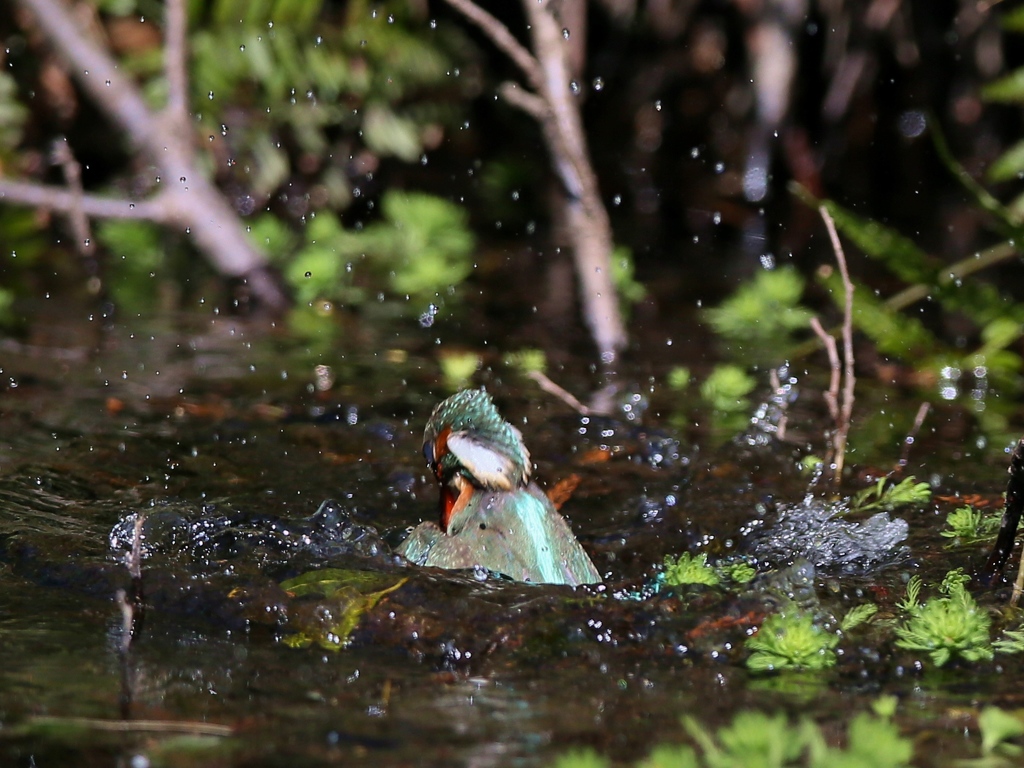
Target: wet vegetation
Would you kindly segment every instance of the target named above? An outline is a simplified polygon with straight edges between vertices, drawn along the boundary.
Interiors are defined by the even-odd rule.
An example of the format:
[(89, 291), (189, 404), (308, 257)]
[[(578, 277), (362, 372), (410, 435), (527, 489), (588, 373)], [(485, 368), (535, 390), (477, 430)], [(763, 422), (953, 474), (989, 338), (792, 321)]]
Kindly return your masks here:
[[(495, 4), (480, 18), (463, 2), (78, 2), (76, 35), (104, 52), (168, 138), (190, 146), (185, 192), (64, 58), (34, 0), (0, 6), (0, 575), (0, 764), (267, 765), (792, 766), (1015, 765), (1024, 746), (1018, 655), (1024, 650), (1015, 540), (1023, 483), (1021, 213), (1021, 9), (963, 3), (798, 4), (570, 2), (559, 7), (565, 95), (543, 90), (496, 32), (504, 28), (542, 69), (554, 61), (517, 4)], [(575, 587), (521, 583), (491, 570), (415, 567), (395, 552), (417, 524), (437, 521), (438, 480), (424, 464), (423, 431), (436, 404), (460, 389), (484, 386), (524, 439), (536, 478), (599, 571), (602, 583)], [(601, 326), (581, 273), (573, 179), (585, 178), (590, 160), (617, 244), (607, 256), (613, 303), (630, 336), (624, 348)], [(245, 267), (231, 270), (175, 206), (207, 180), (245, 241)], [(587, 143), (562, 149), (543, 111), (567, 94), (582, 118)]]

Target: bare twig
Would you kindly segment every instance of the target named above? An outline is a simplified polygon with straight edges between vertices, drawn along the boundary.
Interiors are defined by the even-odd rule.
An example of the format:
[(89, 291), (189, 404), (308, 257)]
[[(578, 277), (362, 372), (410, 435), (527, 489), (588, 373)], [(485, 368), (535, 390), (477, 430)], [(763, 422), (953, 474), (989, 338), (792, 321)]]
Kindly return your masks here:
[(830, 383), (829, 388), (823, 395), (828, 407), (830, 415), (838, 425), (840, 414), (838, 400), (841, 381), (841, 368), (836, 341), (829, 333), (825, 331), (817, 317), (811, 317), (810, 324), (815, 333), (821, 340), (826, 349), (830, 365)]
[[(76, 24), (66, 5), (58, 0), (17, 0), (36, 22), (55, 50), (66, 62), (69, 70), (100, 109), (123, 130), (133, 145), (157, 167), (157, 180), (166, 192), (158, 198), (163, 210), (153, 219), (189, 230), (197, 245), (221, 274), (245, 278), (256, 297), (272, 308), (282, 308), (288, 303), (279, 285), (269, 276), (266, 259), (250, 243), (236, 214), (212, 184), (193, 162), (188, 134), (150, 110), (136, 85), (125, 76), (110, 55)], [(10, 202), (26, 202), (11, 193), (13, 189), (8, 187), (4, 199)]]
[(122, 589), (118, 589), (115, 593), (115, 601), (119, 608), (121, 613), (121, 630), (118, 651), (123, 657), (127, 654), (130, 648), (133, 634), (134, 618), (134, 608), (132, 602), (128, 597), (126, 591)]
[(502, 22), (471, 0), (446, 0), (446, 2), (483, 31), (496, 47), (508, 56), (523, 72), (531, 86), (540, 91), (543, 87), (543, 74), (538, 60), (518, 40)]
[(186, 37), (187, 33), (187, 12), (184, 0), (167, 0), (165, 15), (165, 75), (167, 80), (168, 96), (165, 111), (170, 121), (177, 126), (179, 130), (186, 130), (188, 123), (188, 98), (187, 53)]
[(76, 251), (83, 256), (89, 256), (93, 250), (88, 218), (82, 207), (82, 199), (84, 195), (81, 177), (81, 166), (74, 157), (65, 137), (54, 142), (52, 157), (53, 163), (61, 166), (65, 180), (70, 192), (71, 207), (67, 212), (73, 235)]
[(133, 528), (133, 535), (131, 548), (126, 563), (129, 573), (134, 581), (140, 580), (142, 576), (142, 553), (143, 527), (146, 517), (144, 514), (138, 513), (135, 518)]
[[(856, 380), (854, 369), (853, 334), (853, 284), (849, 276), (846, 259), (833, 221), (825, 206), (820, 206), (819, 212), (828, 230), (836, 259), (841, 273), (845, 296), (842, 329), (843, 350), (842, 361), (839, 356), (836, 341), (821, 325), (817, 318), (812, 318), (811, 326), (828, 351), (831, 372), (830, 385), (824, 396), (835, 424), (835, 430), (832, 437), (831, 459), (827, 464), (831, 467), (833, 484), (838, 484), (841, 480), (845, 459), (846, 444), (851, 423)], [(840, 398), (840, 378), (842, 382), (842, 390)]]
[(527, 377), (535, 381), (540, 387), (544, 391), (558, 398), (582, 415), (589, 415), (590, 409), (569, 392), (553, 381), (541, 371), (531, 371), (527, 373)]
[(228, 737), (234, 733), (234, 727), (201, 721), (146, 720), (107, 720), (95, 718), (73, 717), (57, 717), (39, 716), (30, 718), (30, 723), (69, 726), (77, 726), (100, 731), (130, 733), (174, 733), (201, 736)]
[(503, 95), (513, 94), (511, 102), (538, 119), (554, 166), (566, 194), (566, 213), (584, 317), (603, 361), (611, 364), (626, 344), (626, 333), (619, 307), (611, 267), (613, 240), (609, 218), (604, 206), (585, 140), (578, 100), (570, 88), (573, 78), (569, 58), (571, 51), (552, 0), (522, 0), (532, 41), (532, 53), (523, 46), (502, 23), (471, 0), (445, 0), (482, 30), (523, 72), (534, 93), (516, 92), (503, 85)]
[(895, 473), (903, 470), (908, 462), (909, 454), (911, 447), (914, 443), (917, 435), (931, 407), (928, 402), (923, 402), (919, 407), (913, 423), (911, 429), (904, 439), (903, 446), (899, 460), (893, 471)]
[(144, 201), (134, 201), (87, 194), (78, 195), (65, 188), (0, 178), (0, 201), (24, 205), (72, 215), (77, 210), (91, 218), (105, 218), (147, 220), (156, 223), (172, 223), (175, 219), (165, 193)]
[(514, 82), (509, 81), (501, 84), (498, 88), (499, 93), (505, 101), (525, 112), (539, 121), (546, 119), (548, 115), (547, 105), (543, 99)]

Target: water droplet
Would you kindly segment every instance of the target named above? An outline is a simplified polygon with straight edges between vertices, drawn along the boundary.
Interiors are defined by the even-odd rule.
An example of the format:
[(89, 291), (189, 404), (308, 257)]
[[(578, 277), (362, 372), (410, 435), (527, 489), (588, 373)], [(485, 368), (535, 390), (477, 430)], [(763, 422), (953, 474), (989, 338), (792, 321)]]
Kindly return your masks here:
[(105, 82), (105, 84), (108, 88), (111, 84), (111, 82), (108, 78)]
[(568, 40), (570, 37), (570, 30), (567, 28), (563, 28), (562, 33), (562, 35), (563, 39)]
[(246, 50), (246, 46), (243, 44), (242, 43), (239, 47), (240, 52), (244, 52)]
[(720, 225), (722, 218), (721, 211), (715, 211), (713, 215), (713, 223), (716, 225)]
[(389, 24), (393, 24), (395, 20), (395, 18), (393, 14), (389, 14), (387, 18), (387, 23)]
[(614, 206), (616, 206), (616, 207), (620, 205), (622, 200), (621, 195), (617, 194), (615, 196), (614, 194), (612, 201)]
[(179, 179), (180, 184), (181, 183), (185, 183), (187, 179), (186, 178), (185, 176), (181, 176)]
[(578, 82), (576, 80), (572, 80), (569, 84), (570, 91), (574, 95), (579, 95), (580, 91), (580, 87)]
[(661, 100), (656, 100), (654, 106), (655, 106), (655, 110), (659, 112), (662, 111), (662, 104)]
[(594, 90), (598, 92), (602, 91), (604, 86), (603, 78), (599, 77), (595, 77), (592, 84)]
[(511, 197), (513, 201), (518, 201), (520, 198), (520, 194), (518, 190), (514, 190), (511, 194)]
[(213, 100), (214, 96), (214, 90), (213, 92), (212, 90), (208, 92), (208, 98), (209, 100)]
[(310, 271), (306, 271), (305, 273), (305, 277), (307, 278), (311, 278), (312, 274)]
[(431, 29), (436, 29), (437, 27), (437, 23), (436, 19), (432, 19), (429, 21), (429, 25)]

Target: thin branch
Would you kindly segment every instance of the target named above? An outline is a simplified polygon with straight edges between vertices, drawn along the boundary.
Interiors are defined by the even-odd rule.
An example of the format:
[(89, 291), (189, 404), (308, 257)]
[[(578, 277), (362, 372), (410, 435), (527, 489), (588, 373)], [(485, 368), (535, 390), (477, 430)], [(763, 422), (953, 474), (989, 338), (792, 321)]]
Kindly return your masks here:
[(165, 109), (169, 120), (183, 130), (188, 126), (187, 32), (187, 12), (184, 0), (166, 0), (165, 33), (165, 51), (164, 64), (168, 90), (168, 97)]
[(900, 458), (893, 472), (899, 472), (903, 470), (908, 462), (910, 449), (916, 440), (916, 436), (920, 430), (926, 417), (929, 412), (931, 407), (928, 402), (923, 402), (919, 407), (913, 423), (911, 429), (904, 439)]
[(201, 721), (146, 720), (107, 720), (95, 718), (38, 716), (30, 718), (30, 723), (52, 725), (77, 726), (100, 731), (127, 733), (175, 733), (202, 736), (227, 737), (233, 735), (235, 731), (234, 727)]
[[(146, 154), (157, 167), (164, 194), (159, 196), (160, 210), (154, 210), (153, 221), (180, 226), (189, 231), (200, 249), (221, 274), (244, 278), (255, 296), (272, 309), (284, 308), (289, 302), (277, 282), (270, 276), (266, 258), (248, 240), (238, 215), (193, 162), (189, 134), (150, 110), (135, 83), (124, 75), (110, 54), (76, 24), (65, 4), (59, 0), (17, 0), (29, 13), (55, 50), (65, 61), (69, 71), (101, 110), (124, 131), (131, 143)], [(8, 197), (13, 202), (25, 202), (15, 197)]]
[(829, 388), (823, 396), (828, 406), (830, 416), (837, 425), (840, 417), (838, 402), (839, 392), (841, 381), (841, 368), (836, 341), (822, 326), (818, 318), (814, 316), (810, 321), (811, 327), (822, 342), (827, 352), (830, 365), (830, 383)]
[(833, 441), (834, 465), (833, 483), (838, 484), (841, 480), (845, 459), (846, 445), (852, 417), (856, 381), (854, 367), (853, 334), (853, 297), (854, 287), (849, 275), (846, 259), (834, 222), (826, 207), (821, 205), (819, 212), (827, 228), (843, 282), (845, 298), (842, 328), (843, 350), (843, 388), (836, 430)]
[(498, 92), (506, 102), (522, 110), (540, 122), (548, 118), (549, 110), (544, 99), (531, 92), (514, 82), (510, 81), (500, 84)]
[(164, 194), (146, 201), (136, 201), (86, 194), (76, 195), (73, 191), (59, 187), (0, 178), (0, 201), (49, 210), (71, 215), (77, 210), (90, 218), (134, 219), (147, 220), (159, 223), (169, 223), (175, 220)]
[(528, 81), (537, 91), (543, 91), (543, 72), (539, 61), (517, 39), (502, 22), (471, 0), (444, 0), (452, 7), (483, 31), (486, 36), (522, 70)]
[(89, 256), (93, 250), (88, 217), (82, 207), (82, 200), (84, 193), (81, 177), (81, 167), (74, 157), (65, 137), (54, 142), (52, 161), (56, 164), (61, 166), (66, 183), (70, 191), (71, 205), (67, 212), (74, 238), (76, 251), (83, 256)]
[(587, 415), (591, 412), (589, 408), (578, 400), (576, 397), (556, 383), (543, 373), (539, 371), (531, 371), (527, 373), (527, 377), (535, 381), (540, 387), (544, 391), (558, 398), (582, 415)]

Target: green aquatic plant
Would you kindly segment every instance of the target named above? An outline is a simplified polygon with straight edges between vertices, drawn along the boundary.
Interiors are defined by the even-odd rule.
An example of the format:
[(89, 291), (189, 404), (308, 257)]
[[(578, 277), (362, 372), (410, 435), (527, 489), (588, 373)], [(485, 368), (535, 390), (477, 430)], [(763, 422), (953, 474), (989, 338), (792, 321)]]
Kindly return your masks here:
[(466, 388), (470, 385), (472, 378), (482, 365), (482, 360), (479, 354), (471, 351), (449, 351), (439, 356), (438, 360), (441, 370), (442, 379), (446, 388), (453, 391)]
[(843, 618), (840, 624), (840, 629), (844, 632), (848, 632), (857, 627), (871, 620), (878, 613), (878, 606), (872, 603), (867, 603), (852, 608)]
[(820, 670), (829, 668), (836, 663), (835, 649), (840, 639), (839, 635), (820, 626), (809, 613), (798, 611), (774, 613), (767, 617), (758, 632), (746, 641), (745, 647), (752, 652), (746, 663), (748, 668), (755, 671), (806, 670)]
[(1014, 712), (1008, 712), (992, 705), (982, 709), (978, 716), (978, 724), (982, 739), (981, 749), (983, 757), (988, 757), (998, 750), (1002, 754), (1009, 757), (1019, 757), (1024, 750), (1018, 745), (1009, 741), (1024, 735), (1024, 723), (1020, 711)]
[(506, 353), (503, 358), (503, 362), (508, 366), (518, 371), (523, 374), (538, 373), (543, 373), (546, 368), (546, 356), (543, 350), (532, 348), (525, 348), (523, 349)]
[(675, 587), (693, 584), (701, 584), (709, 586), (718, 586), (725, 582), (731, 582), (735, 584), (746, 584), (757, 575), (756, 568), (741, 560), (721, 562), (714, 565), (709, 564), (706, 552), (695, 555), (684, 553), (677, 557), (665, 556), (662, 573), (658, 577), (659, 584), (670, 587)]
[(876, 509), (890, 510), (902, 506), (925, 503), (931, 498), (930, 484), (924, 482), (918, 483), (912, 475), (896, 484), (887, 486), (885, 477), (879, 479), (876, 484), (855, 494), (850, 502), (850, 512), (863, 512)]
[(688, 553), (683, 553), (676, 558), (667, 555), (664, 561), (663, 581), (665, 585), (671, 587), (698, 584), (710, 586), (717, 586), (720, 582), (720, 576), (707, 561), (708, 557), (705, 552), (695, 556)]
[(943, 537), (954, 539), (954, 543), (962, 546), (975, 544), (993, 539), (998, 532), (1001, 520), (1001, 513), (986, 513), (969, 506), (963, 506), (946, 515), (946, 528), (939, 534)]
[(716, 566), (716, 570), (720, 575), (729, 580), (738, 584), (746, 584), (753, 580), (757, 573), (756, 569), (748, 563), (741, 561), (736, 562), (720, 564)]
[(703, 399), (715, 410), (730, 413), (743, 413), (749, 408), (749, 400), (747, 396), (755, 389), (756, 381), (742, 368), (735, 365), (717, 365), (701, 385), (700, 392)]
[(607, 768), (610, 764), (608, 760), (591, 749), (585, 749), (566, 753), (555, 760), (551, 768)]
[(990, 616), (980, 608), (965, 587), (968, 577), (959, 568), (949, 572), (939, 589), (943, 596), (932, 598), (922, 603), (919, 598), (924, 582), (916, 575), (909, 580), (905, 599), (897, 605), (908, 617), (895, 628), (897, 646), (906, 650), (926, 652), (936, 666), (942, 666), (957, 657), (969, 662), (993, 659), (993, 648), (989, 638)]
[(360, 570), (327, 568), (303, 574), (281, 583), (280, 587), (294, 599), (313, 599), (301, 605), (292, 605), (289, 609), (289, 625), (295, 632), (284, 637), (282, 642), (289, 647), (304, 648), (315, 644), (326, 650), (339, 651), (348, 645), (351, 634), (364, 614), (378, 604), (386, 595), (397, 590), (407, 582), (408, 578), (396, 579), (385, 574)]
[(670, 369), (666, 377), (666, 383), (671, 390), (678, 391), (685, 390), (689, 385), (692, 379), (692, 375), (690, 369), (684, 366), (677, 366)]
[(1012, 654), (1024, 652), (1024, 628), (1006, 629), (998, 639), (994, 640), (992, 644), (995, 651), (999, 653)]
[(717, 307), (706, 311), (705, 315), (715, 331), (732, 346), (746, 354), (764, 357), (766, 353), (776, 357), (781, 354), (780, 347), (792, 343), (792, 334), (797, 331), (807, 331), (812, 313), (799, 303), (804, 290), (805, 279), (792, 267), (779, 267), (775, 269), (760, 271)]
[[(913, 754), (912, 742), (899, 734), (897, 727), (887, 719), (863, 712), (854, 717), (847, 731), (845, 747), (828, 747), (820, 727), (808, 719), (793, 725), (782, 714), (770, 715), (753, 711), (737, 713), (732, 723), (713, 733), (691, 717), (684, 718), (684, 728), (701, 749), (701, 761), (692, 764), (709, 768), (786, 768), (790, 766), (807, 766), (811, 768), (898, 768), (907, 764)], [(661, 764), (667, 768), (676, 764), (666, 762)]]

